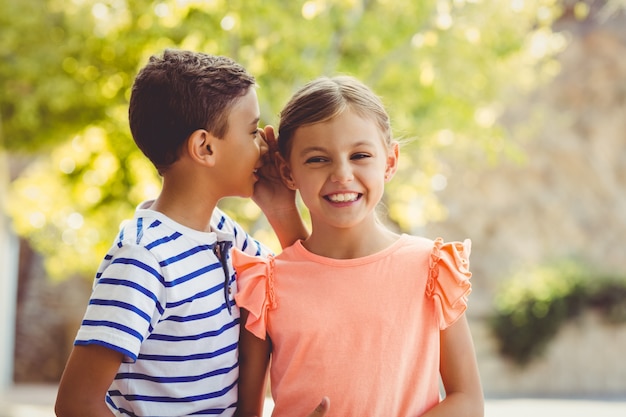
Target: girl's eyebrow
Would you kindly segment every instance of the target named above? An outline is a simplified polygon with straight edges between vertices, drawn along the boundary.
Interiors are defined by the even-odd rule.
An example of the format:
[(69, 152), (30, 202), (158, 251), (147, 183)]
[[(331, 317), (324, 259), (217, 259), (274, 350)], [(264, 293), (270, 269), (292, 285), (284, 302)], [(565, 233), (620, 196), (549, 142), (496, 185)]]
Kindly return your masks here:
[[(328, 151), (323, 147), (319, 146), (311, 146), (304, 148), (300, 153), (301, 157), (309, 153), (314, 152), (324, 152)], [(351, 145), (352, 147), (371, 146), (373, 145), (370, 142), (366, 141), (359, 141), (352, 144)]]
[(326, 150), (325, 148), (318, 146), (309, 146), (311, 147), (304, 148), (300, 153), (301, 156), (303, 156), (309, 153), (316, 152), (325, 152)]

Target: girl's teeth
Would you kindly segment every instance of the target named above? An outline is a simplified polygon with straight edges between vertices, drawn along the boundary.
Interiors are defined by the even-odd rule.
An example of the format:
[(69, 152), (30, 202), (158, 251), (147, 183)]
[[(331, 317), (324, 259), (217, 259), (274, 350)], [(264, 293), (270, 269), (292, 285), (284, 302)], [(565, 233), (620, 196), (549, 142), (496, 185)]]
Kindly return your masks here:
[(330, 200), (334, 202), (345, 202), (354, 201), (358, 198), (358, 194), (356, 193), (346, 193), (344, 194), (334, 194), (330, 196), (329, 197)]

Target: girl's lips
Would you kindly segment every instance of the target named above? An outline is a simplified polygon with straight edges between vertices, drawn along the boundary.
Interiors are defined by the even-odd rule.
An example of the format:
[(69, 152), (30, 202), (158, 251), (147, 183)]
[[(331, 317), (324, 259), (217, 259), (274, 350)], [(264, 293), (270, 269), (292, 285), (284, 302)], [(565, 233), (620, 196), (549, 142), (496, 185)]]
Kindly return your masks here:
[(335, 203), (344, 203), (353, 202), (359, 199), (363, 195), (355, 192), (344, 192), (342, 193), (335, 193), (326, 195), (324, 198), (329, 201)]

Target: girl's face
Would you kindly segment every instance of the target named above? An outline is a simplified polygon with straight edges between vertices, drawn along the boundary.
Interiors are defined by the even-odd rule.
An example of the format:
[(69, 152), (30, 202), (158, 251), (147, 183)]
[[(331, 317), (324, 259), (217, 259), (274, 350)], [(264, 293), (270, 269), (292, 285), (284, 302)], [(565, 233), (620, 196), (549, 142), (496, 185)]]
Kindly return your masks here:
[(382, 197), (385, 183), (393, 176), (397, 168), (398, 144), (386, 145), (383, 135), (374, 121), (360, 116), (349, 108), (330, 121), (305, 126), (298, 128), (292, 138), (292, 145), (289, 160), (281, 163), (281, 176), (288, 187), (299, 191), (304, 202), (310, 212), (313, 228), (319, 227), (348, 228), (362, 225), (366, 222), (375, 220), (375, 209)]

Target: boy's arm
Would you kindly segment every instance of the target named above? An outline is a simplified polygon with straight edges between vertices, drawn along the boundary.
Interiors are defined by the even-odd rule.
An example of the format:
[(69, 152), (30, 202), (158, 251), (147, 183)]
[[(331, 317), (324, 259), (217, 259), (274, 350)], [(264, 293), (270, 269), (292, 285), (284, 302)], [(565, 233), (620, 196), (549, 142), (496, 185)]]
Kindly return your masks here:
[(441, 332), (441, 357), (440, 370), (443, 383), (446, 393), (445, 399), (426, 413), (422, 417), (454, 416), (465, 417), (482, 417), (484, 413), (484, 400), (473, 342), (465, 314), (449, 327)]
[(85, 346), (74, 346), (67, 363), (60, 382), (55, 405), (55, 412), (58, 417), (83, 417), (87, 416), (96, 417), (109, 417), (113, 416), (105, 402), (105, 395), (118, 371), (124, 355), (111, 349), (98, 345), (87, 345)]
[(241, 308), (239, 351), (239, 372), (237, 417), (241, 417), (262, 416), (265, 393), (265, 384), (271, 349), (269, 339), (262, 340), (258, 338), (246, 329), (245, 325), (248, 315), (248, 311)]
[(264, 157), (264, 166), (258, 173), (260, 178), (255, 187), (252, 200), (260, 207), (277, 236), (282, 247), (284, 248), (289, 246), (299, 239), (306, 239), (309, 233), (302, 219), (296, 203), (296, 192), (287, 188), (282, 181), (277, 170), (274, 157), (277, 151), (277, 144), (273, 127), (267, 125), (262, 134), (269, 149)]

